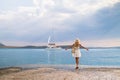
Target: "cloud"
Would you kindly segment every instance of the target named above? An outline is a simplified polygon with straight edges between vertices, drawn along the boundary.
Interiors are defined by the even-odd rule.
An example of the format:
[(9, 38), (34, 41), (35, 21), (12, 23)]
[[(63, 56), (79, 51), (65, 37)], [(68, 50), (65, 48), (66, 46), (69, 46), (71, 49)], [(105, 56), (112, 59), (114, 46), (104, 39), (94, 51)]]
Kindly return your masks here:
[(104, 39), (120, 38), (119, 36), (120, 34), (120, 27), (119, 27), (120, 25), (119, 20), (120, 22), (120, 17), (119, 19), (120, 14), (119, 10), (120, 6), (120, 3), (117, 3), (113, 5), (112, 6), (99, 9), (97, 12), (92, 15), (82, 16), (81, 18), (81, 15), (74, 15), (65, 21), (65, 25), (66, 24), (71, 27), (74, 28), (70, 33), (69, 31), (69, 35), (72, 35), (70, 36), (66, 36), (68, 40), (69, 39), (75, 39), (75, 37), (80, 37), (82, 39), (99, 39), (97, 40), (105, 38)]
[[(41, 18), (42, 17), (55, 17), (53, 16), (57, 17), (58, 20), (60, 17), (67, 17), (67, 18), (72, 16), (73, 15), (82, 15), (94, 13), (98, 10), (105, 7), (109, 7), (114, 5), (116, 3), (120, 1), (118, 0), (92, 0), (94, 1), (86, 0), (83, 1), (79, 0), (75, 0), (77, 1), (71, 0), (33, 0), (33, 2), (34, 6), (19, 6), (17, 10), (13, 11), (8, 10), (7, 12), (3, 12), (1, 15), (0, 19), (4, 19), (2, 18), (5, 17), (7, 14), (7, 17), (12, 18), (13, 14), (16, 18), (18, 16), (29, 17), (27, 16), (32, 17), (30, 16), (34, 17), (33, 16)], [(66, 18), (62, 19), (64, 20)], [(16, 14), (18, 15), (15, 15)], [(57, 15), (59, 16), (56, 16)]]
[[(48, 36), (52, 34), (54, 29), (54, 36), (56, 37), (56, 41), (62, 41), (66, 40), (73, 39), (76, 37), (81, 37), (86, 39), (86, 35), (89, 39), (92, 35), (97, 34), (94, 36), (101, 36), (101, 34), (104, 27), (102, 25), (107, 26), (110, 22), (105, 21), (107, 22), (103, 21), (111, 16), (106, 17), (107, 16), (98, 17), (96, 16), (100, 16), (104, 14), (104, 11), (101, 10), (106, 9), (105, 11), (112, 7), (117, 3), (120, 2), (119, 0), (83, 0), (75, 0), (77, 1), (71, 0), (33, 0), (33, 4), (35, 5), (27, 6), (17, 6), (17, 9), (13, 10), (1, 11), (0, 14), (0, 25), (3, 25), (1, 26), (0, 27), (0, 37), (1, 41), (7, 40), (12, 41), (21, 41), (32, 42), (39, 41), (37, 42), (43, 41), (44, 42), (47, 40)], [(118, 28), (114, 28), (114, 30), (109, 32), (108, 34), (111, 34), (119, 28), (117, 27)], [(114, 17), (116, 17), (118, 16), (110, 15)], [(113, 21), (116, 19), (112, 20), (111, 19), (111, 23)], [(108, 15), (106, 14), (111, 13), (109, 12), (105, 14)], [(96, 32), (100, 30), (101, 32)], [(120, 13), (115, 11), (116, 13)], [(106, 27), (105, 30), (107, 30)], [(119, 21), (114, 21), (117, 22)]]
[(103, 35), (107, 38), (108, 36), (108, 38), (115, 37), (113, 38), (117, 37), (115, 38), (120, 38), (118, 35), (120, 35), (120, 31), (119, 33), (120, 27), (119, 28), (120, 24), (119, 22), (120, 20), (120, 10), (119, 12), (120, 6), (120, 2), (118, 3), (117, 3), (112, 7), (107, 7), (98, 11), (94, 16), (95, 16), (95, 19), (99, 25), (98, 26), (101, 31), (102, 29), (102, 33), (106, 35)]

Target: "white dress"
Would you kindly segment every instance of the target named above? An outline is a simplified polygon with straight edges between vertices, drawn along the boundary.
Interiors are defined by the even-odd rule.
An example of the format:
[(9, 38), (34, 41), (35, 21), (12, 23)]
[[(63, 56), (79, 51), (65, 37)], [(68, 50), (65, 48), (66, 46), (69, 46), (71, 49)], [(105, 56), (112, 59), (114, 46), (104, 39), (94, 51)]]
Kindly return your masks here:
[(74, 47), (74, 49), (72, 49), (72, 56), (75, 57), (81, 57), (81, 55), (80, 48), (78, 47)]

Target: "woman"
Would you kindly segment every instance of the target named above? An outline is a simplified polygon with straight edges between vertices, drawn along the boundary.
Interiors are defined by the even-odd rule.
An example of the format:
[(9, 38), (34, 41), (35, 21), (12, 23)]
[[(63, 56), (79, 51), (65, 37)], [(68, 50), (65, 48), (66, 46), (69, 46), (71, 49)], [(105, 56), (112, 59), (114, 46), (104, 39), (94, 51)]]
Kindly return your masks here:
[(71, 45), (72, 51), (72, 55), (75, 59), (76, 64), (76, 68), (74, 69), (79, 69), (78, 64), (79, 66), (79, 59), (81, 56), (80, 48), (83, 48), (87, 50), (88, 52), (88, 48), (85, 47), (81, 45), (79, 38), (78, 40), (77, 38), (72, 46)]

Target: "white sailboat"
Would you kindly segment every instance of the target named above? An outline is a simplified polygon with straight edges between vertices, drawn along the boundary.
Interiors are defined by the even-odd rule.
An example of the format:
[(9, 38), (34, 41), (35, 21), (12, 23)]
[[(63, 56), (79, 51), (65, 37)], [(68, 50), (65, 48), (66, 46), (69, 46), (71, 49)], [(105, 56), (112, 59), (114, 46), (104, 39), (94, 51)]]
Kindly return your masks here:
[(48, 39), (47, 49), (61, 49), (61, 47), (58, 47), (54, 42), (50, 42), (51, 38), (50, 35)]

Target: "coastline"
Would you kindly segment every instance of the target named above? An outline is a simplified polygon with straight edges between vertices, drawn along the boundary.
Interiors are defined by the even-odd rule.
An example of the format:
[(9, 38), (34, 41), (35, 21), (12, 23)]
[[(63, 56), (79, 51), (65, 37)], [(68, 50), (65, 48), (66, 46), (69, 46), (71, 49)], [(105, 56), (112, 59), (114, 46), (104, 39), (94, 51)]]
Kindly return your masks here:
[[(71, 70), (75, 68), (75, 65), (73, 64), (27, 64), (25, 65), (20, 65), (12, 66), (0, 67), (0, 70), (4, 69), (13, 68), (19, 68), (23, 70), (33, 69), (40, 68), (44, 68), (42, 67), (47, 68), (49, 68), (47, 67), (52, 68), (56, 68), (60, 69)], [(119, 70), (120, 66), (113, 66), (107, 65), (103, 66), (99, 65), (79, 65), (79, 67), (80, 69), (85, 68), (118, 68)]]
[(74, 65), (45, 65), (37, 66), (33, 65), (35, 66), (30, 65), (32, 66), (29, 65), (28, 69), (27, 66), (21, 67), (14, 67), (4, 68), (0, 69), (0, 80), (120, 80), (120, 67), (109, 67), (97, 66), (99, 67), (93, 66), (86, 66), (82, 65), (79, 70), (75, 70), (74, 67)]

